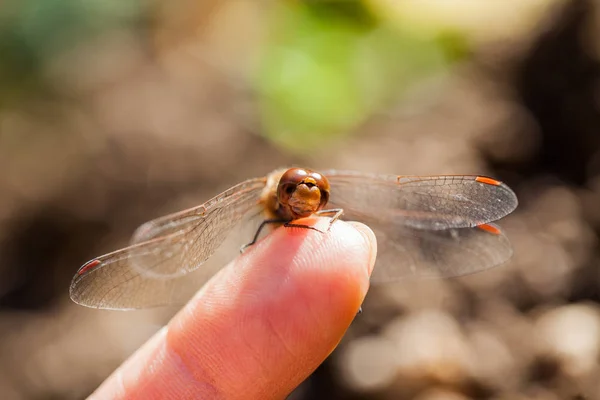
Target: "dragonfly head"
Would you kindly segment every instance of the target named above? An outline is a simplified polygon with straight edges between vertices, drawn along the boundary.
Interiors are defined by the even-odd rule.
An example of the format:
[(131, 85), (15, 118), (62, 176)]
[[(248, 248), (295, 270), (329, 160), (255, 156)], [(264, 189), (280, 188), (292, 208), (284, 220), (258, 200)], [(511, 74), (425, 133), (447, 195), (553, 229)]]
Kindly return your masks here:
[(324, 208), (328, 201), (330, 188), (328, 180), (322, 175), (316, 172), (310, 170), (298, 168), (293, 168), (287, 170), (280, 178), (277, 189), (277, 198), (280, 205), (288, 214), (291, 219), (307, 217)]

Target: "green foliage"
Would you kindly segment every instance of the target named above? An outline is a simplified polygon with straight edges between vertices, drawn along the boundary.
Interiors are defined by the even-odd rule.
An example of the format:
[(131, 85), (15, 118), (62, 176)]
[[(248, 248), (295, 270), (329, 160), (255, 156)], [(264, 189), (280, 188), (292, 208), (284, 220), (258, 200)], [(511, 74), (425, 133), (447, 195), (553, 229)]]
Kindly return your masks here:
[(275, 13), (270, 38), (258, 80), (264, 127), (267, 137), (289, 149), (303, 151), (345, 134), (364, 121), (375, 111), (401, 96), (411, 85), (447, 67), (451, 62), (463, 58), (466, 53), (466, 42), (457, 34), (448, 33), (434, 37), (424, 37), (409, 27), (395, 26), (379, 21), (356, 1), (345, 2), (287, 3)]
[(0, 103), (15, 100), (24, 96), (35, 94), (44, 87), (42, 72), (46, 63), (61, 52), (69, 49), (87, 39), (108, 29), (129, 25), (140, 16), (142, 2), (138, 0), (121, 1), (115, 0), (11, 0), (3, 3), (0, 9), (0, 88)]

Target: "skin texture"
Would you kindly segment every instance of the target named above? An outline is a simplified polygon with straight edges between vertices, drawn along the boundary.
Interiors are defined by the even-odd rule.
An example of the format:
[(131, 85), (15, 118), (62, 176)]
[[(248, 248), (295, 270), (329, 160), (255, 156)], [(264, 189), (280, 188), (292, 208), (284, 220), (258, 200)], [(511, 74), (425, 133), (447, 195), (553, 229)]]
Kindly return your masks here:
[[(363, 224), (336, 221), (326, 233), (300, 228), (280, 228), (250, 248), (217, 274), (171, 321), (107, 379), (90, 399), (283, 399), (318, 367), (337, 345), (354, 318), (366, 294), (376, 254), (376, 242), (372, 231)], [(329, 219), (312, 217), (295, 222), (326, 230)]]

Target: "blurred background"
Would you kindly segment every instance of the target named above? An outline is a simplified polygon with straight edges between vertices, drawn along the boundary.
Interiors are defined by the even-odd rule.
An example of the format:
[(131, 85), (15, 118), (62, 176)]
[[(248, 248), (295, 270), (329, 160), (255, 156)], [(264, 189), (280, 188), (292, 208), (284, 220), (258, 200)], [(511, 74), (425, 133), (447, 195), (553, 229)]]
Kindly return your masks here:
[(594, 0), (406, 0), (321, 1), (317, 0), (130, 0), (3, 0), (0, 9), (0, 399), (83, 399), (177, 310), (166, 309), (123, 312), (91, 310), (72, 304), (68, 295), (69, 280), (84, 261), (125, 245), (137, 225), (161, 215), (196, 205), (236, 183), (290, 164), (318, 169), (337, 168), (396, 174), (486, 174), (507, 182), (519, 195), (520, 208), (501, 223), (516, 250), (510, 262), (493, 270), (460, 279), (372, 287), (360, 316), (332, 356), (290, 396), (294, 399), (404, 399), (427, 400), (499, 399), (515, 400), (600, 399), (600, 4)]

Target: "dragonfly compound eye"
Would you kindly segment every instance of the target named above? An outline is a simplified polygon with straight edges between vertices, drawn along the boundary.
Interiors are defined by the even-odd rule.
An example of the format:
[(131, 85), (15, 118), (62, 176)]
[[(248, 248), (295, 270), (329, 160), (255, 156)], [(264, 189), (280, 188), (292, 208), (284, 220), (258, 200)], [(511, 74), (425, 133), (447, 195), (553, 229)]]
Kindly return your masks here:
[(292, 168), (287, 170), (281, 177), (278, 185), (277, 196), (278, 200), (283, 212), (287, 213), (286, 217), (293, 219), (305, 217), (309, 216), (315, 212), (320, 210), (326, 205), (329, 198), (329, 184), (326, 178), (320, 174), (306, 169), (296, 168)]

